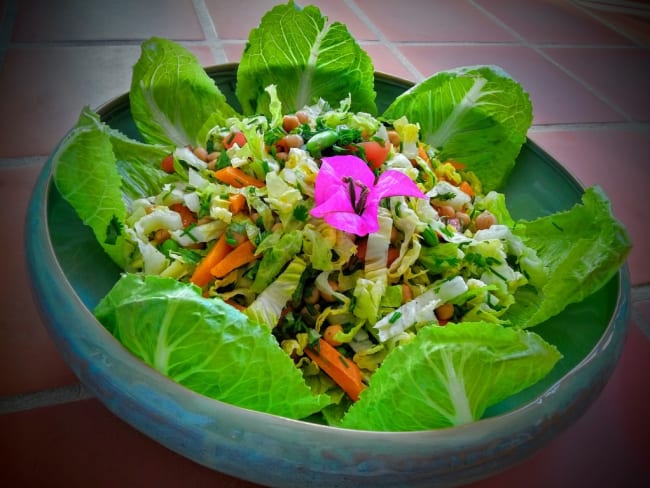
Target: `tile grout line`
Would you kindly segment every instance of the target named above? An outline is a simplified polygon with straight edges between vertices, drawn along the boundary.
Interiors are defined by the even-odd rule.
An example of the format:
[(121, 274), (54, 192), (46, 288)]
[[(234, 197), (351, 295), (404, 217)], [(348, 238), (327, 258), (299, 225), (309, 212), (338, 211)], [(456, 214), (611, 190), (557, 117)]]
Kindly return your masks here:
[(388, 49), (414, 77), (414, 81), (418, 82), (424, 79), (424, 77), (414, 65), (410, 61), (406, 56), (402, 54), (396, 46), (396, 44), (388, 40), (380, 29), (373, 23), (362, 9), (352, 0), (344, 0), (344, 2), (360, 19), (371, 32), (377, 36), (380, 45), (382, 45)]
[(76, 401), (94, 398), (94, 395), (87, 390), (80, 382), (76, 384), (70, 385), (27, 393), (4, 397), (0, 398), (0, 415), (15, 413), (36, 409), (44, 407), (48, 407), (75, 402)]
[(473, 0), (469, 0), (470, 5), (471, 4), (494, 22), (513, 35), (519, 42), (521, 46), (528, 47), (543, 58), (579, 84), (587, 91), (606, 104), (613, 110), (624, 118), (626, 122), (631, 122), (635, 121), (616, 104), (611, 101), (588, 83), (556, 61), (536, 45), (529, 42), (515, 30), (496, 16)]
[(222, 41), (219, 37), (217, 29), (204, 0), (192, 0), (194, 9), (204, 34), (206, 42), (214, 58), (215, 64), (223, 64), (227, 62), (227, 58), (224, 50)]

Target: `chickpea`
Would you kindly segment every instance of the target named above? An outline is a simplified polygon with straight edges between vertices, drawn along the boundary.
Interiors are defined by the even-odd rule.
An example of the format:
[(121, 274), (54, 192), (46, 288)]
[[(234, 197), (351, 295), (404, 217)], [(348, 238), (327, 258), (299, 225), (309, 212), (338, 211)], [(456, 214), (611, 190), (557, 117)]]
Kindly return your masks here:
[(289, 134), (283, 137), (284, 145), (288, 148), (297, 148), (303, 145), (304, 141), (301, 135), (299, 134)]
[(398, 148), (400, 146), (401, 140), (399, 134), (394, 130), (390, 130), (388, 131), (387, 132), (389, 141), (393, 146)]
[(338, 332), (343, 332), (343, 327), (339, 324), (333, 324), (328, 326), (325, 330), (323, 334), (323, 339), (331, 345), (336, 347), (341, 345), (342, 343), (334, 338)]
[(496, 220), (495, 216), (491, 213), (486, 210), (479, 214), (476, 218), (474, 223), (477, 230), (482, 230), (490, 228), (492, 225), (496, 224)]
[(302, 111), (299, 111), (295, 114), (301, 124), (305, 124), (309, 122), (309, 116), (306, 112)]
[(155, 244), (160, 244), (167, 240), (167, 239), (171, 238), (171, 235), (167, 229), (159, 229), (155, 231), (153, 240)]
[(471, 220), (468, 214), (464, 212), (456, 212), (455, 216), (458, 220), (463, 228), (464, 228), (468, 227), (471, 222)]
[(285, 115), (283, 118), (282, 128), (287, 132), (290, 132), (300, 126), (300, 122), (297, 116), (295, 115)]
[(316, 286), (311, 286), (306, 289), (303, 297), (303, 301), (308, 304), (313, 305), (317, 303), (319, 301), (320, 297), (320, 293)]
[(454, 306), (450, 303), (446, 303), (441, 305), (435, 309), (435, 314), (439, 321), (446, 321), (450, 320), (453, 316), (454, 312)]
[(203, 161), (206, 162), (208, 161), (208, 153), (206, 149), (202, 147), (198, 147), (193, 150), (194, 155), (196, 156)]
[[(335, 301), (336, 301), (336, 299), (332, 294), (325, 292), (321, 291), (320, 294), (321, 298), (327, 302), (331, 303)], [(334, 281), (330, 280), (329, 283), (330, 288), (334, 291), (338, 291), (338, 284)]]
[(439, 216), (441, 217), (454, 218), (456, 215), (454, 208), (448, 205), (443, 205), (439, 207), (438, 212)]

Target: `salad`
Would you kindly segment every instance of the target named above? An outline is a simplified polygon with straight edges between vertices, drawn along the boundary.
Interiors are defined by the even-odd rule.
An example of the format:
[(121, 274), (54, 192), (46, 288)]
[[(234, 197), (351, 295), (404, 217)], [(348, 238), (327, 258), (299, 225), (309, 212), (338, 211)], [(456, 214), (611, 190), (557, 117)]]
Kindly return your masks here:
[(530, 221), (512, 219), (500, 188), (508, 178), (532, 120), (532, 107), (522, 87), (496, 66), (474, 66), (438, 73), (397, 97), (380, 115), (376, 106), (372, 63), (341, 23), (329, 24), (316, 7), (297, 8), (292, 2), (271, 9), (252, 33), (237, 72), (236, 103), (229, 102), (191, 53), (174, 42), (158, 38), (146, 40), (134, 70), (130, 95), (131, 113), (142, 140), (133, 139), (107, 126), (87, 107), (55, 153), (55, 184), (123, 273), (94, 311), (96, 317), (128, 350), (155, 369), (198, 393), (249, 409), (355, 429), (404, 431), (448, 427), (480, 419), (487, 408), (543, 379), (562, 358), (558, 350), (530, 329), (602, 287), (618, 270), (631, 247), (626, 231), (611, 213), (609, 202), (600, 187), (587, 188), (580, 203), (569, 210)]

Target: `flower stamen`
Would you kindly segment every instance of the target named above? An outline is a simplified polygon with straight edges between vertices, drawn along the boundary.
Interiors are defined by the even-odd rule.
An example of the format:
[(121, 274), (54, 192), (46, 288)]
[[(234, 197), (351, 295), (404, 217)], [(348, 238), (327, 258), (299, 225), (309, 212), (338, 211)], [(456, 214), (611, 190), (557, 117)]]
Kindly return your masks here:
[[(348, 192), (352, 208), (357, 215), (362, 215), (366, 207), (367, 199), (370, 193), (370, 189), (359, 180), (353, 180), (353, 178), (349, 176), (345, 176), (341, 180), (348, 185)], [(360, 192), (357, 201), (357, 195), (355, 186), (359, 188)]]

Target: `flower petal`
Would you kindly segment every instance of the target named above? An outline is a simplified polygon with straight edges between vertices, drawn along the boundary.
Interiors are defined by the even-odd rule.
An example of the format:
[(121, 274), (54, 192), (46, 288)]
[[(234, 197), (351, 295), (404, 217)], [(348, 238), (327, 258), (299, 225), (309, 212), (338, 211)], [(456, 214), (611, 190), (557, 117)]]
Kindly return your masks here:
[(338, 177), (340, 179), (346, 176), (360, 182), (367, 187), (372, 188), (375, 182), (375, 175), (369, 167), (367, 163), (358, 157), (353, 155), (341, 155), (339, 156), (335, 156), (323, 158), (322, 161), (330, 166)]
[(340, 230), (360, 236), (364, 236), (370, 233), (376, 232), (379, 228), (379, 225), (377, 217), (377, 212), (374, 213), (374, 219), (372, 215), (364, 213), (364, 215), (360, 216), (352, 212), (336, 212), (326, 214), (324, 218), (325, 222), (331, 226)]
[(381, 174), (372, 192), (380, 198), (395, 196), (408, 196), (422, 198), (427, 198), (425, 194), (420, 190), (410, 177), (403, 173), (395, 170), (387, 170)]
[(345, 187), (342, 186), (335, 189), (330, 193), (327, 196), (321, 203), (312, 208), (310, 214), (318, 219), (331, 212), (350, 212), (354, 213), (354, 210), (351, 204), (348, 190), (346, 185)]

